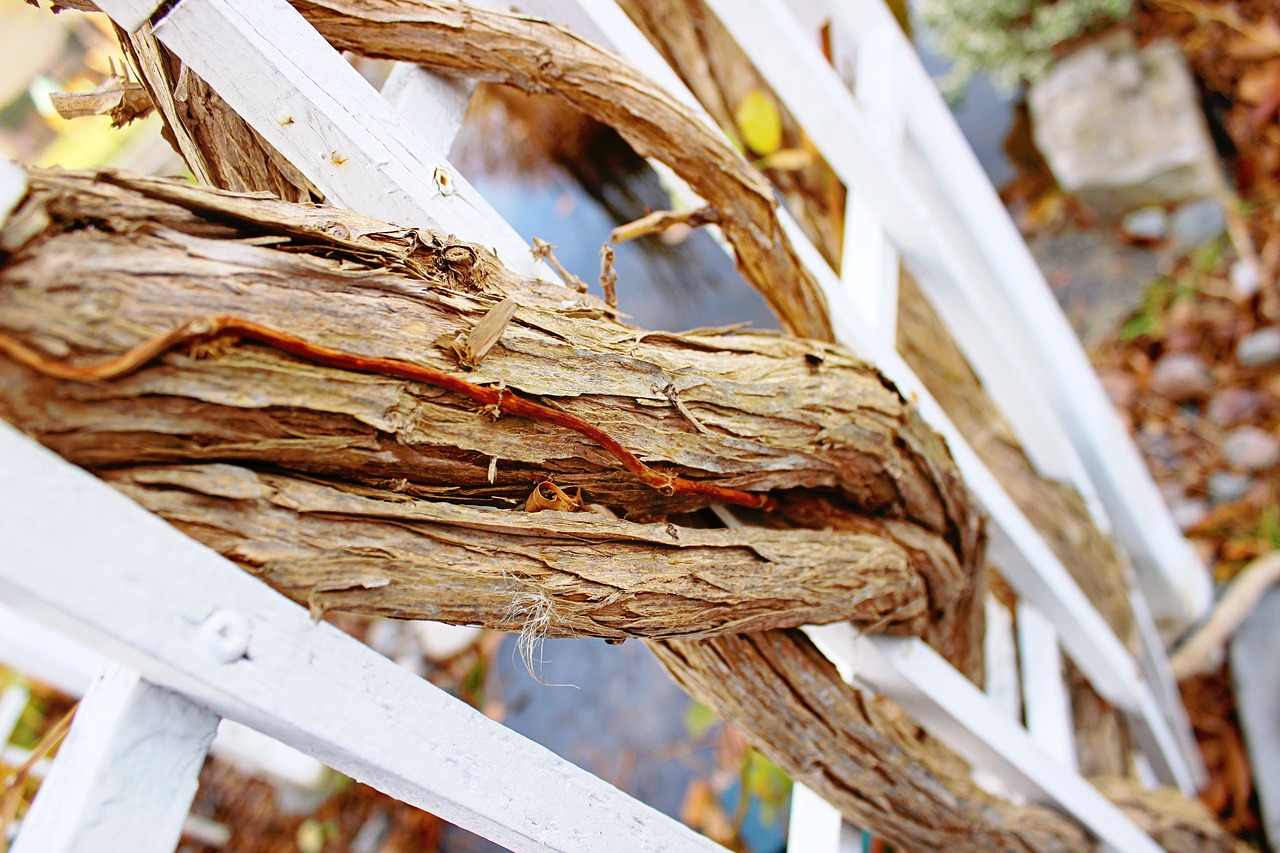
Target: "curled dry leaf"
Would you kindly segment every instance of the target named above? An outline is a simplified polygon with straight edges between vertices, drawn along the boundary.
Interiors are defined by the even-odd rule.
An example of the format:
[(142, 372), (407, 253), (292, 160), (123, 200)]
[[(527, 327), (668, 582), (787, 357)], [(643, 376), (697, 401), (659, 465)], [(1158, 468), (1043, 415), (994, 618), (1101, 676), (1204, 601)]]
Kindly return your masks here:
[(525, 511), (531, 513), (547, 510), (566, 512), (579, 512), (583, 510), (583, 502), (580, 489), (572, 496), (550, 481), (544, 481), (536, 486), (527, 499), (525, 505)]

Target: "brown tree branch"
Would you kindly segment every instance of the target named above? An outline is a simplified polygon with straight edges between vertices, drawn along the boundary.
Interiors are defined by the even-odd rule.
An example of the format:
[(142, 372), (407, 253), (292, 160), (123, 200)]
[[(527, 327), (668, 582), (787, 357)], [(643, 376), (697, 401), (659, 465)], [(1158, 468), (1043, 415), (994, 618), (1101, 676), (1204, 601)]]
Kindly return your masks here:
[(829, 661), (799, 631), (772, 631), (761, 634), (726, 636), (705, 640), (651, 642), (651, 646), (684, 689), (755, 738), (765, 739), (769, 756), (796, 781), (806, 784), (838, 808), (855, 826), (866, 826), (902, 850), (986, 853), (997, 850), (1045, 853), (1090, 850), (1089, 837), (1066, 817), (1044, 808), (1017, 806), (984, 793), (968, 778), (967, 767), (935, 742), (920, 740), (917, 729), (892, 704), (866, 695), (844, 682)]
[[(453, 525), (473, 529), (533, 525), (503, 551), (492, 542), (459, 546), (490, 555), (498, 575), (533, 577), (526, 560), (548, 564), (534, 584), (552, 588), (591, 574), (578, 564), (608, 556), (621, 572), (648, 542), (666, 599), (641, 584), (594, 588), (552, 615), (567, 633), (626, 636), (624, 615), (599, 616), (611, 606), (649, 626), (639, 614), (669, 608), (666, 634), (686, 635), (774, 624), (766, 610), (792, 611), (787, 624), (850, 618), (925, 634), (945, 653), (966, 660), (972, 651), (957, 644), (981, 550), (981, 525), (943, 447), (873, 370), (836, 349), (770, 336), (648, 333), (618, 324), (589, 297), (565, 304), (565, 289), (522, 282), (483, 249), (339, 211), (212, 192), (161, 179), (32, 172), (32, 193), (0, 234), (8, 259), (0, 273), (0, 367), (0, 413), (74, 461), (105, 473), (150, 506), (306, 601), (318, 590), (328, 605), (420, 616), (436, 606), (415, 571), (438, 577), (440, 557), (424, 558), (405, 525)], [(508, 510), (549, 477), (631, 517), (662, 517), (734, 498), (759, 507), (771, 492), (783, 498), (773, 530), (705, 531), (669, 524), (652, 529), (583, 514), (554, 536), (548, 520)], [(517, 306), (485, 360), (468, 373), (451, 343), (509, 297)], [(816, 489), (840, 512), (865, 517), (862, 526), (843, 537), (790, 528), (825, 525), (802, 517)], [(303, 542), (276, 498), (300, 494), (304, 484), (316, 516), (330, 519), (336, 540), (311, 531)], [(278, 547), (268, 547), (270, 526), (234, 531), (236, 507), (281, 523)], [(191, 463), (247, 466), (272, 477), (252, 489), (221, 466), (201, 476)], [(448, 618), (511, 627), (521, 622), (459, 605)], [(341, 552), (344, 531), (363, 516), (360, 538), (371, 550), (367, 558)], [(488, 504), (440, 519), (437, 500)], [(478, 592), (493, 576), (467, 568), (464, 586)], [(709, 601), (719, 608), (711, 621), (680, 621)], [(182, 317), (233, 310), (236, 319), (182, 323)], [(243, 337), (236, 346), (216, 347), (219, 330)], [(185, 354), (174, 349), (195, 339), (203, 352)], [(475, 402), (510, 415), (495, 422)], [(344, 583), (356, 566), (367, 583)], [(778, 587), (758, 576), (776, 570)]]
[(735, 251), (738, 264), (746, 279), (761, 292), (788, 331), (799, 336), (831, 342), (833, 335), (823, 293), (798, 259), (777, 218), (776, 203), (768, 183), (731, 146), (653, 82), (614, 55), (587, 42), (565, 29), (535, 18), (487, 10), (456, 2), (404, 2), (400, 0), (295, 0), (294, 5), (336, 47), (369, 57), (401, 60), (534, 92), (553, 92), (597, 120), (614, 128), (642, 155), (655, 157), (670, 166), (716, 211), (718, 224)]
[[(1111, 539), (1097, 528), (1080, 496), (1067, 484), (1041, 476), (1032, 465), (998, 407), (994, 405), (947, 329), (910, 275), (903, 273), (899, 295), (898, 342), (902, 355), (1022, 511), (1045, 537), (1048, 544), (1123, 642), (1136, 649), (1136, 625), (1128, 598), (1127, 567)], [(703, 0), (624, 0), (622, 5), (723, 128), (733, 129), (733, 108), (749, 91), (769, 91), (769, 86)], [(1119, 775), (1129, 772), (1131, 750), (1123, 716), (1100, 700), (1082, 677), (1070, 679), (1076, 715), (1076, 742), (1084, 772)], [(829, 188), (839, 181), (827, 165), (819, 160), (799, 172), (767, 172), (834, 267), (839, 268), (843, 205), (833, 206)], [(802, 130), (784, 109), (780, 113), (787, 146), (803, 139)]]

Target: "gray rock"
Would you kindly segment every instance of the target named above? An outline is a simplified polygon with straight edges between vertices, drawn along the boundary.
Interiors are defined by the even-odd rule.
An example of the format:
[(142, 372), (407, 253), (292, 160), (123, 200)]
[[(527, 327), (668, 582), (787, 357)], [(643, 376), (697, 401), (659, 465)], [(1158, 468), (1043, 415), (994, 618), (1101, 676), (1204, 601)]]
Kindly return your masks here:
[(1215, 471), (1208, 476), (1208, 506), (1213, 507), (1234, 502), (1244, 497), (1252, 484), (1252, 478), (1246, 474), (1224, 471)]
[(1261, 400), (1256, 391), (1230, 386), (1215, 394), (1210, 400), (1206, 409), (1206, 417), (1216, 425), (1225, 428), (1233, 427), (1252, 419), (1259, 413)]
[(1230, 465), (1250, 471), (1257, 471), (1270, 467), (1280, 460), (1280, 441), (1266, 431), (1254, 426), (1243, 426), (1232, 430), (1224, 440), (1222, 448), (1223, 457)]
[(1029, 88), (1028, 100), (1036, 142), (1062, 188), (1081, 198), (1104, 218), (1116, 220), (1126, 211), (1143, 205), (1173, 203), (1213, 196), (1221, 189), (1221, 171), (1185, 58), (1173, 42), (1161, 39), (1138, 51), (1130, 34), (1121, 32), (1092, 44), (1059, 61), (1052, 70)]
[(1261, 274), (1258, 264), (1255, 260), (1238, 259), (1232, 263), (1228, 272), (1233, 294), (1240, 299), (1246, 299), (1256, 294), (1259, 290)]
[(1055, 280), (1054, 295), (1087, 348), (1096, 347), (1104, 342), (1124, 320), (1142, 305), (1147, 285), (1161, 274), (1160, 257), (1156, 252), (1125, 244), (1106, 229), (1079, 230), (1068, 228), (1060, 232), (1039, 235), (1030, 242), (1031, 251), (1045, 274)]
[(1204, 198), (1180, 206), (1173, 214), (1171, 220), (1171, 228), (1174, 239), (1180, 248), (1187, 249), (1205, 244), (1220, 237), (1226, 230), (1226, 219), (1221, 205), (1216, 199)]
[(1174, 441), (1165, 433), (1156, 429), (1144, 429), (1139, 430), (1136, 436), (1136, 441), (1145, 458), (1154, 466), (1162, 467), (1168, 469), (1180, 469), (1183, 465), (1183, 461), (1178, 452)]
[(1204, 500), (1186, 497), (1169, 501), (1168, 506), (1175, 523), (1185, 532), (1205, 519), (1209, 513), (1208, 503)]
[(1269, 327), (1257, 330), (1247, 335), (1238, 342), (1236, 349), (1236, 358), (1243, 365), (1249, 367), (1263, 366), (1280, 360), (1280, 328), (1274, 327)]
[(1214, 381), (1212, 375), (1202, 359), (1191, 353), (1171, 353), (1161, 357), (1153, 369), (1150, 382), (1152, 390), (1177, 404), (1203, 398), (1212, 390)]
[(1130, 212), (1123, 217), (1120, 224), (1121, 229), (1125, 235), (1135, 240), (1156, 241), (1164, 239), (1169, 231), (1169, 217), (1161, 207), (1155, 206), (1146, 206)]

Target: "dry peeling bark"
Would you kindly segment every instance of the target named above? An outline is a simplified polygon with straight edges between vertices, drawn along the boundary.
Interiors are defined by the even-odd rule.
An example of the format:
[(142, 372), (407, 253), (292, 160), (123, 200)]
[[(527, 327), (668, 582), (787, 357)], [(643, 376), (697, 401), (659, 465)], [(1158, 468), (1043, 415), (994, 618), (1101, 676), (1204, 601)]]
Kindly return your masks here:
[[(1122, 641), (1137, 650), (1136, 626), (1128, 597), (1125, 563), (1110, 538), (1099, 531), (1080, 496), (1066, 484), (1043, 477), (1034, 468), (1001, 413), (981, 385), (958, 346), (913, 279), (904, 272), (900, 289), (898, 337), (900, 352), (1018, 506), (1045, 537), (1047, 543)], [(733, 128), (733, 107), (751, 90), (770, 91), (766, 83), (703, 0), (624, 0), (622, 5), (723, 128)], [(1085, 771), (1120, 775), (1129, 771), (1131, 751), (1123, 716), (1103, 703), (1082, 678), (1071, 680), (1077, 723), (1077, 748)], [(840, 261), (839, 231), (830, 221), (842, 218), (843, 208), (833, 209), (828, 187), (839, 182), (826, 164), (818, 160), (801, 172), (769, 173), (776, 187), (787, 196), (815, 243), (836, 269)], [(792, 141), (802, 137), (794, 120), (783, 110), (784, 131)]]
[[(519, 628), (529, 614), (512, 605), (540, 592), (539, 618), (550, 635), (685, 636), (846, 619), (923, 634), (958, 661), (972, 656), (955, 624), (968, 610), (981, 549), (981, 523), (941, 443), (873, 369), (833, 347), (764, 335), (650, 333), (616, 324), (597, 300), (511, 275), (483, 250), (336, 210), (214, 193), (163, 180), (69, 173), (32, 173), (32, 194), (3, 230), (2, 331), (53, 356), (115, 355), (195, 317), (234, 314), (352, 354), (411, 361), (590, 421), (662, 473), (734, 489), (777, 493), (784, 529), (697, 530), (670, 522), (646, 525), (583, 513), (530, 515), (517, 511), (536, 484), (549, 479), (631, 518), (660, 519), (708, 505), (703, 494), (670, 494), (645, 485), (588, 437), (553, 424), (510, 415), (493, 421), (467, 397), (404, 379), (324, 366), (245, 342), (203, 360), (178, 350), (115, 382), (69, 383), (7, 361), (0, 381), (2, 414), (77, 464), (106, 473), (132, 495), (303, 601), (322, 606)], [(507, 295), (519, 304), (498, 343), (473, 371), (460, 366), (452, 344)], [(817, 495), (863, 517), (859, 530), (837, 536), (795, 528)], [(462, 603), (444, 615), (426, 593), (435, 584), (469, 589), (486, 604)]]
[(293, 5), (336, 47), (369, 57), (402, 60), (484, 81), (506, 84), (534, 93), (553, 92), (597, 120), (614, 128), (638, 153), (662, 160), (684, 179), (718, 213), (718, 225), (734, 249), (741, 273), (763, 294), (787, 331), (810, 339), (834, 340), (823, 293), (795, 255), (778, 219), (771, 186), (734, 149), (652, 81), (612, 54), (544, 20), (471, 7), (459, 2), (404, 2), (400, 0), (294, 0)]
[(770, 732), (769, 756), (794, 779), (814, 789), (856, 826), (866, 826), (902, 850), (982, 852), (1002, 850), (1044, 853), (1087, 850), (1092, 846), (1086, 833), (1061, 814), (1036, 806), (1016, 806), (985, 793), (969, 779), (966, 767), (935, 743), (921, 740), (915, 726), (904, 720), (894, 706), (851, 688), (800, 631), (775, 631), (762, 634), (691, 641), (662, 641), (651, 644), (663, 662), (689, 692), (748, 733)]
[[(70, 382), (0, 357), (0, 414), (180, 527), (316, 609), (330, 608), (439, 618), (560, 635), (714, 638), (658, 640), (661, 656), (689, 689), (748, 733), (775, 761), (903, 849), (1076, 850), (1088, 842), (1078, 826), (1048, 810), (1005, 803), (974, 788), (959, 762), (899, 716), (844, 682), (801, 634), (769, 627), (838, 618), (919, 631), (925, 605), (933, 626), (953, 620), (973, 604), (971, 569), (981, 560), (980, 526), (944, 450), (873, 370), (830, 347), (762, 335), (652, 334), (610, 323), (601, 304), (516, 278), (474, 246), (456, 263), (459, 245), (336, 210), (210, 192), (163, 180), (68, 173), (32, 174), (32, 192), (0, 234), (0, 350), (14, 354), (17, 341), (40, 348), (56, 364), (86, 364), (122, 351), (194, 314), (231, 310), (361, 352), (390, 353), (462, 373), (449, 343), (502, 294), (520, 302), (511, 325), (471, 379), (512, 377), (507, 388), (571, 408), (649, 439), (648, 461), (693, 474), (678, 458), (706, 462), (718, 441), (736, 448), (728, 467), (754, 462), (770, 468), (761, 481), (784, 492), (778, 514), (794, 522), (842, 517), (862, 534), (778, 528), (703, 530), (671, 521), (645, 524), (581, 513), (523, 513), (510, 499), (540, 477), (459, 488), (450, 474), (473, 480), (513, 430), (553, 467), (566, 461), (593, 472), (596, 492), (611, 507), (659, 515), (662, 506), (611, 459), (547, 424), (489, 420), (465, 402), (387, 377), (321, 367), (267, 348), (243, 344), (165, 353), (141, 369), (110, 382)], [(691, 391), (684, 406), (708, 431), (697, 431), (665, 395), (635, 382), (679, 365)], [(450, 466), (415, 465), (466, 436), (473, 442)], [(609, 395), (582, 386), (557, 395), (587, 363)], [(946, 551), (954, 573), (940, 579), (927, 561)], [(704, 463), (697, 476), (727, 477)]]
[(104, 479), (157, 514), (255, 572), (273, 586), (318, 611), (329, 609), (466, 624), (545, 637), (647, 638), (708, 635), (848, 620), (901, 632), (920, 632), (927, 607), (925, 591), (903, 550), (876, 536), (833, 536), (816, 531), (688, 529), (665, 523), (635, 524), (592, 513), (537, 512), (419, 500), (383, 490), (328, 483), (227, 464), (148, 466), (101, 472)]
[[(0, 234), (0, 343), (24, 362), (0, 357), (0, 415), (310, 606), (417, 615), (565, 635), (687, 637), (813, 621), (827, 607), (831, 617), (927, 631), (968, 611), (981, 552), (980, 523), (943, 447), (874, 370), (829, 346), (762, 335), (647, 333), (610, 322), (600, 303), (511, 276), (482, 251), (340, 211), (206, 191), (168, 181), (70, 173), (32, 173), (32, 192)], [(491, 422), (465, 400), (399, 379), (322, 367), (258, 345), (209, 346), (210, 352), (172, 351), (111, 382), (80, 382), (51, 378), (47, 364), (85, 364), (118, 354), (194, 315), (235, 312), (356, 353), (390, 355), (463, 373), (449, 344), (502, 295), (520, 303), (509, 327), (469, 380), (496, 384), (601, 422), (663, 469), (780, 493), (779, 517), (843, 513), (864, 518), (860, 534), (778, 528), (707, 530), (682, 525), (688, 515), (649, 525), (580, 513), (524, 513), (514, 499), (551, 472), (563, 484), (584, 479), (590, 499), (651, 517), (698, 506), (690, 499), (636, 487), (629, 472), (573, 432), (507, 417)], [(927, 800), (897, 782), (871, 793), (826, 744), (820, 715), (778, 723), (786, 729), (815, 726), (796, 754), (791, 732), (763, 730), (764, 719), (735, 719), (785, 767), (825, 768), (846, 799), (874, 798), (880, 806), (851, 816), (913, 814), (919, 820), (885, 824), (905, 848), (925, 848), (939, 814), (981, 837), (1016, 839), (1032, 813), (977, 794), (938, 813), (950, 785), (919, 770), (928, 749), (904, 737), (896, 750), (859, 758), (877, 778), (928, 781)], [(728, 650), (805, 641), (768, 631), (723, 635)], [(818, 660), (801, 657), (775, 669), (779, 678), (813, 683)], [(756, 686), (746, 672), (726, 676), (723, 692), (746, 696)], [(859, 702), (858, 692), (829, 675), (825, 688), (846, 704)], [(15, 341), (47, 353), (45, 373), (25, 365), (35, 361)], [(681, 652), (692, 665), (713, 651), (693, 644)], [(1058, 817), (1056, 836), (1077, 841), (1080, 832)], [(684, 409), (674, 406), (659, 378), (677, 387)], [(491, 486), (489, 461), (500, 460)]]
[(292, 201), (320, 200), (321, 196), (301, 172), (228, 108), (223, 99), (154, 37), (148, 23), (132, 34), (117, 28), (116, 33), (126, 57), (164, 119), (166, 138), (184, 160), (194, 176), (203, 184), (236, 191), (268, 191), (280, 198)]
[[(670, 642), (670, 649), (678, 649), (684, 663), (675, 665), (687, 683), (746, 730), (779, 763), (812, 782), (851, 817), (855, 816), (897, 841), (905, 849), (933, 849), (939, 837), (958, 839), (970, 834), (992, 844), (1021, 849), (1078, 849), (1085, 836), (1066, 819), (1039, 809), (1019, 809), (980, 794), (965, 779), (955, 759), (928, 742), (919, 740), (919, 731), (886, 708), (875, 714), (862, 714), (869, 727), (852, 737), (842, 736), (837, 740), (849, 743), (873, 743), (872, 749), (886, 748), (884, 754), (859, 754), (850, 762), (832, 754), (830, 733), (851, 728), (833, 724), (832, 708), (847, 709), (849, 703), (866, 706), (863, 696), (830, 673), (823, 674), (821, 659), (799, 635), (770, 631), (750, 637), (722, 635), (712, 640), (683, 640)], [(726, 183), (720, 182), (718, 190), (729, 197), (729, 207), (742, 216), (731, 221), (730, 228), (740, 224), (737, 243), (742, 269), (782, 315), (790, 328), (808, 328), (815, 337), (827, 337), (825, 306), (805, 294), (812, 285), (806, 277), (792, 278), (789, 273), (795, 260), (780, 233), (770, 205), (760, 206), (755, 199), (743, 204), (737, 195), (760, 194), (759, 188), (733, 169)], [(234, 502), (255, 499), (261, 512), (297, 511), (297, 505), (271, 500), (289, 490), (278, 490), (271, 477), (285, 475), (242, 465), (185, 465), (151, 464), (132, 470), (127, 465), (105, 474), (120, 487), (136, 495), (165, 492), (170, 500), (189, 509), (197, 504), (213, 518), (212, 504), (221, 503), (223, 511), (234, 517), (238, 509)], [(597, 69), (591, 61), (582, 66), (572, 64), (567, 75), (555, 64), (555, 51), (565, 44), (559, 37), (547, 40), (547, 25), (527, 21), (534, 38), (528, 38), (523, 25), (500, 21), (482, 21), (482, 27), (468, 31), (482, 42), (491, 37), (510, 40), (517, 52), (521, 45), (544, 50), (546, 75), (539, 76), (524, 68), (501, 67), (509, 57), (502, 55), (496, 68), (486, 68), (484, 54), (490, 45), (472, 45), (470, 54), (459, 64), (443, 53), (438, 63), (445, 68), (462, 68), (487, 79), (497, 79), (529, 89), (555, 91), (610, 124), (627, 123), (627, 115), (595, 100), (594, 81), (582, 79), (581, 68), (608, 70), (609, 63), (603, 60)], [(281, 440), (281, 458), (291, 458), (298, 468), (288, 473), (287, 485), (311, 494), (307, 488), (332, 484), (308, 470), (305, 460), (328, 446), (344, 452), (352, 451), (350, 436), (339, 433), (329, 445), (315, 436), (290, 434), (295, 424), (271, 411), (267, 432)], [(637, 119), (641, 128), (637, 136), (627, 134), (640, 149), (687, 169), (706, 169), (673, 155), (672, 139), (682, 143), (680, 126), (692, 122), (691, 117), (660, 103), (652, 114), (640, 109)], [(305, 505), (325, 513), (325, 507), (340, 505), (345, 511), (366, 499), (377, 503), (410, 504), (413, 497), (434, 497), (433, 504), (442, 505), (439, 496), (446, 494), (453, 500), (473, 498), (484, 490), (441, 488), (407, 496), (400, 492), (410, 486), (405, 478), (371, 486), (340, 489), (338, 494), (325, 493), (325, 500)], [(930, 552), (955, 548), (962, 536), (942, 537), (914, 525), (910, 535), (899, 535), (897, 543), (917, 565), (935, 558)], [(795, 716), (770, 720), (767, 713), (760, 715), (760, 695), (751, 691), (764, 685), (790, 696), (799, 696), (811, 709), (817, 709), (816, 719), (793, 708)], [(440, 16), (447, 30), (460, 22), (469, 27), (477, 18), (459, 4), (414, 4), (414, 11)], [(814, 519), (831, 513), (830, 490), (825, 498), (810, 497), (789, 503), (783, 508), (792, 520)], [(868, 531), (884, 540), (888, 525), (902, 529), (903, 521), (867, 516), (856, 522), (859, 513), (837, 508), (847, 521), (843, 526)], [(320, 607), (329, 606), (336, 598), (358, 590), (320, 588), (344, 583), (342, 572), (336, 573), (332, 584), (317, 583), (310, 587), (309, 599), (320, 593)], [(735, 665), (716, 677), (723, 683), (697, 686), (700, 672), (716, 672), (716, 659), (744, 662), (740, 669)], [(233, 116), (212, 92), (204, 123), (215, 125)], [(962, 572), (973, 571), (976, 550), (961, 545), (965, 558), (950, 560), (953, 565), (935, 577), (948, 577), (956, 565), (966, 563)], [(344, 580), (360, 586), (381, 584), (384, 579), (364, 576), (368, 564), (354, 568)], [(751, 649), (779, 649), (766, 669), (745, 665), (745, 661), (758, 654)], [(385, 461), (385, 453), (371, 452), (347, 457), (347, 466), (355, 462)], [(193, 535), (218, 536), (217, 526), (203, 527), (197, 523), (184, 525)], [(656, 115), (659, 122), (675, 117), (674, 130), (648, 127)], [(401, 263), (394, 252), (378, 255), (377, 261), (395, 267)], [(964, 660), (974, 658), (973, 649), (958, 655), (953, 648), (953, 659), (965, 669)], [(295, 236), (307, 230), (296, 222), (284, 228)], [(337, 227), (329, 236), (340, 243), (349, 235)], [(921, 531), (934, 536), (928, 548), (921, 548)], [(230, 149), (221, 155), (233, 160), (245, 154)], [(972, 607), (973, 595), (966, 592), (966, 601), (957, 611)], [(194, 423), (208, 412), (192, 412), (187, 422)], [(392, 4), (370, 3), (359, 6), (392, 9)], [(574, 613), (572, 618), (581, 618), (592, 609), (588, 606)], [(653, 93), (641, 92), (641, 103), (646, 106)], [(59, 343), (55, 337), (42, 340), (57, 350)], [(306, 215), (313, 226), (331, 224)], [(304, 9), (315, 15), (315, 4), (298, 4)], [(176, 457), (171, 448), (161, 453), (166, 459)], [(416, 31), (424, 23), (419, 20), (407, 24)], [(186, 450), (200, 456), (197, 445), (188, 445)], [(427, 525), (420, 516), (406, 523)], [(199, 127), (203, 122), (187, 117), (188, 124)], [(639, 514), (656, 513), (653, 508), (639, 508)], [(578, 471), (583, 481), (590, 479), (588, 472)], [(626, 622), (638, 613), (629, 613), (619, 621)], [(228, 165), (231, 176), (241, 164)], [(593, 61), (603, 52), (588, 51)], [(178, 508), (170, 511), (180, 525)], [(692, 182), (710, 198), (705, 189), (696, 180)], [(404, 524), (406, 519), (392, 519), (391, 524)], [(747, 241), (758, 238), (766, 241), (756, 245)], [(230, 489), (230, 494), (218, 494), (219, 488)], [(768, 257), (771, 249), (781, 257)], [(926, 578), (929, 572), (920, 572), (917, 577)], [(359, 250), (370, 250), (367, 241)], [(183, 361), (175, 354), (169, 361)], [(337, 497), (338, 504), (324, 503)], [(216, 459), (216, 453), (201, 458)], [(791, 707), (780, 700), (779, 707)], [(370, 521), (357, 516), (356, 522)], [(294, 438), (302, 439), (292, 448)], [(934, 619), (940, 614), (935, 605)], [(421, 490), (423, 482), (412, 487)], [(405, 48), (398, 41), (396, 50)], [(800, 741), (794, 739), (799, 729)]]

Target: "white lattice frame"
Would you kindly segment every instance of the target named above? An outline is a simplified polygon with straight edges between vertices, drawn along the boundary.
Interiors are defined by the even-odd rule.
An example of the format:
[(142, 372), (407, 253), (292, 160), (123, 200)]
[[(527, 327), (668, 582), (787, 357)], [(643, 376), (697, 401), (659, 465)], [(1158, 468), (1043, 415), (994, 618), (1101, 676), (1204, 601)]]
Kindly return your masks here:
[[(0, 475), (0, 495), (7, 503), (0, 529), (7, 557), (0, 565), (0, 591), (69, 633), (107, 649), (178, 699), (261, 728), (389, 792), (517, 849), (603, 849), (621, 837), (652, 839), (642, 849), (716, 849), (706, 841), (495, 724), (460, 717), (451, 703), (361, 646), (302, 623), (300, 610), (85, 475), (6, 429), (0, 432), (4, 457), (22, 461)], [(449, 124), (439, 135), (418, 134), (285, 3), (243, 0), (180, 0), (156, 24), (156, 36), (185, 60), (336, 203), (407, 224), (439, 228), (495, 246), (507, 263), (535, 270), (522, 242), (443, 157), (465, 97), (414, 69), (397, 69), (394, 99)], [(1197, 768), (1185, 749), (1185, 725), (1169, 709), (1167, 690), (1150, 691), (1135, 664), (892, 347), (894, 262), (899, 252), (909, 263), (943, 265), (929, 291), (956, 281), (972, 300), (971, 261), (948, 254), (945, 232), (923, 248), (904, 231), (929, 213), (898, 185), (864, 181), (856, 164), (847, 178), (867, 215), (884, 224), (871, 280), (881, 284), (871, 295), (855, 300), (793, 224), (788, 226), (802, 256), (826, 289), (843, 341), (875, 359), (898, 384), (919, 397), (926, 416), (947, 436), (968, 479), (995, 519), (996, 558), (1021, 595), (1051, 618), (1025, 646), (1055, 649), (1054, 629), (1099, 691), (1129, 714), (1153, 763), (1171, 781), (1193, 786)], [(858, 679), (915, 709), (922, 723), (1012, 790), (1068, 811), (1116, 849), (1155, 849), (1151, 842), (1061, 763), (1062, 719), (1028, 712), (1035, 737), (988, 730), (1002, 712), (917, 642), (861, 638), (836, 625), (814, 635)], [(612, 2), (547, 0), (530, 4), (618, 50), (688, 103), (693, 98)], [(905, 83), (891, 74), (860, 92), (881, 116), (854, 128), (890, 175), (898, 175), (891, 143), (914, 118), (893, 115), (893, 87), (919, 87), (915, 59), (892, 44), (878, 51), (905, 68)], [(1023, 425), (1049, 423), (1051, 440), (1028, 443), (1043, 469), (1067, 476), (1088, 497), (1096, 493), (1081, 456), (1040, 397), (1031, 398)], [(447, 726), (416, 760), (443, 764), (454, 776), (405, 767), (399, 748), (422, 737), (401, 728), (413, 708), (433, 707)], [(775, 61), (804, 46), (799, 24), (781, 4), (759, 1), (754, 10), (784, 44)], [(735, 33), (795, 115), (806, 116), (803, 96), (771, 73), (750, 29), (738, 23)], [(103, 0), (99, 4), (128, 28), (147, 20), (158, 4), (141, 0)], [(252, 663), (263, 673), (300, 672), (297, 690), (308, 702), (277, 702), (274, 678), (238, 678)], [(217, 644), (246, 626), (264, 654), (219, 661)], [(888, 39), (878, 1), (867, 0), (855, 21), (837, 13), (838, 22), (856, 36), (865, 27)], [(352, 734), (375, 726), (369, 702), (393, 725), (383, 743), (352, 745)], [(509, 793), (498, 808), (465, 796), (479, 781)], [(572, 779), (573, 803), (543, 784), (551, 771)], [(1025, 388), (1026, 376), (984, 373), (990, 386)], [(469, 740), (481, 745), (463, 761), (445, 746)], [(98, 613), (106, 588), (125, 619)], [(11, 176), (0, 175), (0, 203), (15, 196)], [(646, 831), (622, 836), (618, 814)], [(175, 563), (186, 563), (191, 575), (174, 581)], [(830, 90), (830, 71), (809, 70)], [(1159, 652), (1147, 672), (1163, 676)], [(208, 619), (224, 613), (211, 640)], [(940, 682), (953, 692), (941, 696), (930, 685)], [(832, 165), (850, 161), (827, 150)], [(797, 3), (802, 20), (814, 3)], [(1172, 577), (1187, 567), (1160, 568)], [(933, 113), (922, 121), (947, 123)]]

